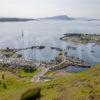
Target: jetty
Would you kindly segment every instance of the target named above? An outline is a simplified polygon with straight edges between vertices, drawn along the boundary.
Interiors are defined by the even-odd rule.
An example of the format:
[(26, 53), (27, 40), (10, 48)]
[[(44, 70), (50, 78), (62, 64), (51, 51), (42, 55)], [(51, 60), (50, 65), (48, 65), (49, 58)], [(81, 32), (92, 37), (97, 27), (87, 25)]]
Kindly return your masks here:
[(42, 71), (36, 75), (37, 76), (32, 77), (31, 82), (39, 82), (43, 77), (44, 79), (44, 76), (47, 72), (52, 71), (59, 70), (70, 66), (74, 66), (86, 68), (90, 68), (91, 66), (91, 65), (84, 62), (84, 61), (77, 59), (77, 60), (70, 58), (72, 57), (65, 56), (65, 52), (64, 51), (60, 51), (60, 56), (61, 62), (59, 63), (51, 63), (50, 65), (50, 63), (43, 66), (43, 71)]
[(15, 49), (17, 48), (15, 48), (11, 49), (13, 48), (8, 48), (8, 47), (4, 49), (0, 49), (1, 52), (17, 52), (22, 50), (33, 49), (44, 49), (46, 47), (44, 46), (40, 45), (42, 46), (33, 46), (22, 48)]
[(84, 68), (88, 67), (86, 68), (92, 67), (88, 64), (85, 64), (84, 62), (84, 64), (80, 62), (73, 62), (68, 59), (65, 59), (65, 60), (58, 64), (53, 64), (46, 66), (48, 65), (44, 66), (43, 67), (43, 71), (42, 71), (36, 75), (37, 76), (32, 77), (31, 82), (39, 82), (44, 76), (47, 72), (52, 71), (59, 70), (67, 67), (72, 65), (82, 67), (86, 67)]
[(72, 66), (74, 66), (86, 68), (90, 68), (92, 66), (90, 64), (85, 62), (85, 61), (78, 58), (74, 59), (76, 58), (72, 58), (68, 56), (67, 57), (66, 59), (70, 61)]

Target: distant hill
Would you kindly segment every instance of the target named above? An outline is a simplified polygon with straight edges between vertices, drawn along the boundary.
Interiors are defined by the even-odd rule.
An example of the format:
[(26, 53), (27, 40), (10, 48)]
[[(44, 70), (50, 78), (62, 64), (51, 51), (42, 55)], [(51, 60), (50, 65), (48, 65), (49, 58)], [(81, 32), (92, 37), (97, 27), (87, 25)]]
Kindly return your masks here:
[(39, 18), (39, 20), (76, 20), (74, 18), (70, 17), (69, 17), (66, 15), (59, 15), (59, 16), (47, 17), (43, 18)]
[(91, 18), (81, 17), (73, 18), (75, 17), (70, 17), (66, 15), (58, 15), (60, 16), (55, 16), (42, 18), (32, 19), (34, 18), (10, 18), (4, 17), (0, 18), (0, 22), (24, 22), (28, 21), (41, 20), (71, 20), (69, 21), (74, 20), (78, 21), (76, 20), (83, 21), (100, 21), (100, 19)]
[(87, 21), (100, 21), (100, 19), (91, 18), (81, 17), (73, 18), (75, 17), (70, 17), (66, 15), (58, 15), (60, 16), (55, 16), (42, 18), (38, 18), (38, 20), (74, 20)]
[(92, 18), (80, 17), (74, 19), (76, 19), (76, 20), (89, 21), (100, 21), (100, 19)]
[(36, 19), (23, 18), (0, 18), (0, 22), (19, 22), (32, 21)]

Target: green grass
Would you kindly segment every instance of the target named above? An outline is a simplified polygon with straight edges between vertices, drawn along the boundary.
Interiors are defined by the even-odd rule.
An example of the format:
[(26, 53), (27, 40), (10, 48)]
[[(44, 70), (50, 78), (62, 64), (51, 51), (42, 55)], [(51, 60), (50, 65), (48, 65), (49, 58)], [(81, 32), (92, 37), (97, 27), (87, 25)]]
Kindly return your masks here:
[[(10, 72), (5, 72), (5, 82), (7, 86), (7, 89), (4, 89), (2, 85), (0, 85), (0, 100), (19, 100), (22, 94), (28, 89), (37, 87), (41, 87), (41, 100), (99, 100), (100, 98), (100, 65), (97, 65), (97, 66), (90, 69), (86, 71), (78, 73), (72, 74), (56, 77), (54, 73), (53, 75), (52, 73), (51, 77), (55, 77), (57, 78), (54, 80), (46, 82), (32, 83), (31, 82), (31, 77), (29, 77), (27, 80), (27, 77), (23, 78), (20, 78), (14, 75)], [(29, 76), (31, 75), (26, 75), (26, 73), (25, 72), (25, 76)], [(0, 71), (0, 76), (2, 75)]]
[(36, 70), (31, 73), (26, 72), (24, 71), (20, 71), (18, 74), (19, 76), (24, 77), (32, 77), (41, 71), (42, 71), (42, 68), (37, 68)]

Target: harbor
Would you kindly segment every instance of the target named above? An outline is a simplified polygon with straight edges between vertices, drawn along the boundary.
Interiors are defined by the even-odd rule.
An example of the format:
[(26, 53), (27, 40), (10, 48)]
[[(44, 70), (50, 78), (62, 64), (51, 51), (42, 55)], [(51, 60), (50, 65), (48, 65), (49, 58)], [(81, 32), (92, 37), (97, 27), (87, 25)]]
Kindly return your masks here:
[[(58, 56), (52, 61), (52, 60), (49, 62), (37, 60), (33, 59), (35, 60), (31, 59), (27, 60), (25, 58), (21, 57), (13, 57), (13, 55), (12, 55), (9, 57), (8, 58), (4, 55), (2, 55), (2, 53), (3, 52), (7, 53), (5, 54), (10, 53), (14, 53), (15, 54), (19, 51), (30, 49), (33, 47), (32, 45), (32, 47), (17, 49), (8, 49), (8, 48), (1, 50), (0, 51), (2, 51), (1, 54), (2, 56), (0, 58), (1, 58), (0, 61), (1, 63), (17, 66), (38, 66), (43, 64), (44, 65), (45, 63), (45, 66), (52, 66), (54, 67), (50, 67), (50, 69), (55, 68), (57, 67), (58, 69), (60, 65), (61, 66), (63, 67), (63, 65), (67, 67), (67, 66), (74, 65), (72, 66), (86, 67), (90, 67), (90, 65), (85, 63), (85, 61), (78, 59), (74, 59), (68, 56), (67, 54), (68, 53), (63, 50), (64, 49), (54, 47), (50, 47), (50, 48), (59, 52)], [(43, 47), (41, 46), (35, 46), (38, 47)], [(59, 65), (56, 65), (57, 64)]]

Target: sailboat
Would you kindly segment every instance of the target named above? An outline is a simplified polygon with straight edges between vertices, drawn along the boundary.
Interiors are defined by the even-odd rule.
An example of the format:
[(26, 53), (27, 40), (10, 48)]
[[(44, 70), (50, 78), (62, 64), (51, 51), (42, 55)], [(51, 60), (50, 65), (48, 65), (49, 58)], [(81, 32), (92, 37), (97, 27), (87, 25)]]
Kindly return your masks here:
[(24, 36), (24, 32), (22, 30), (22, 39)]

